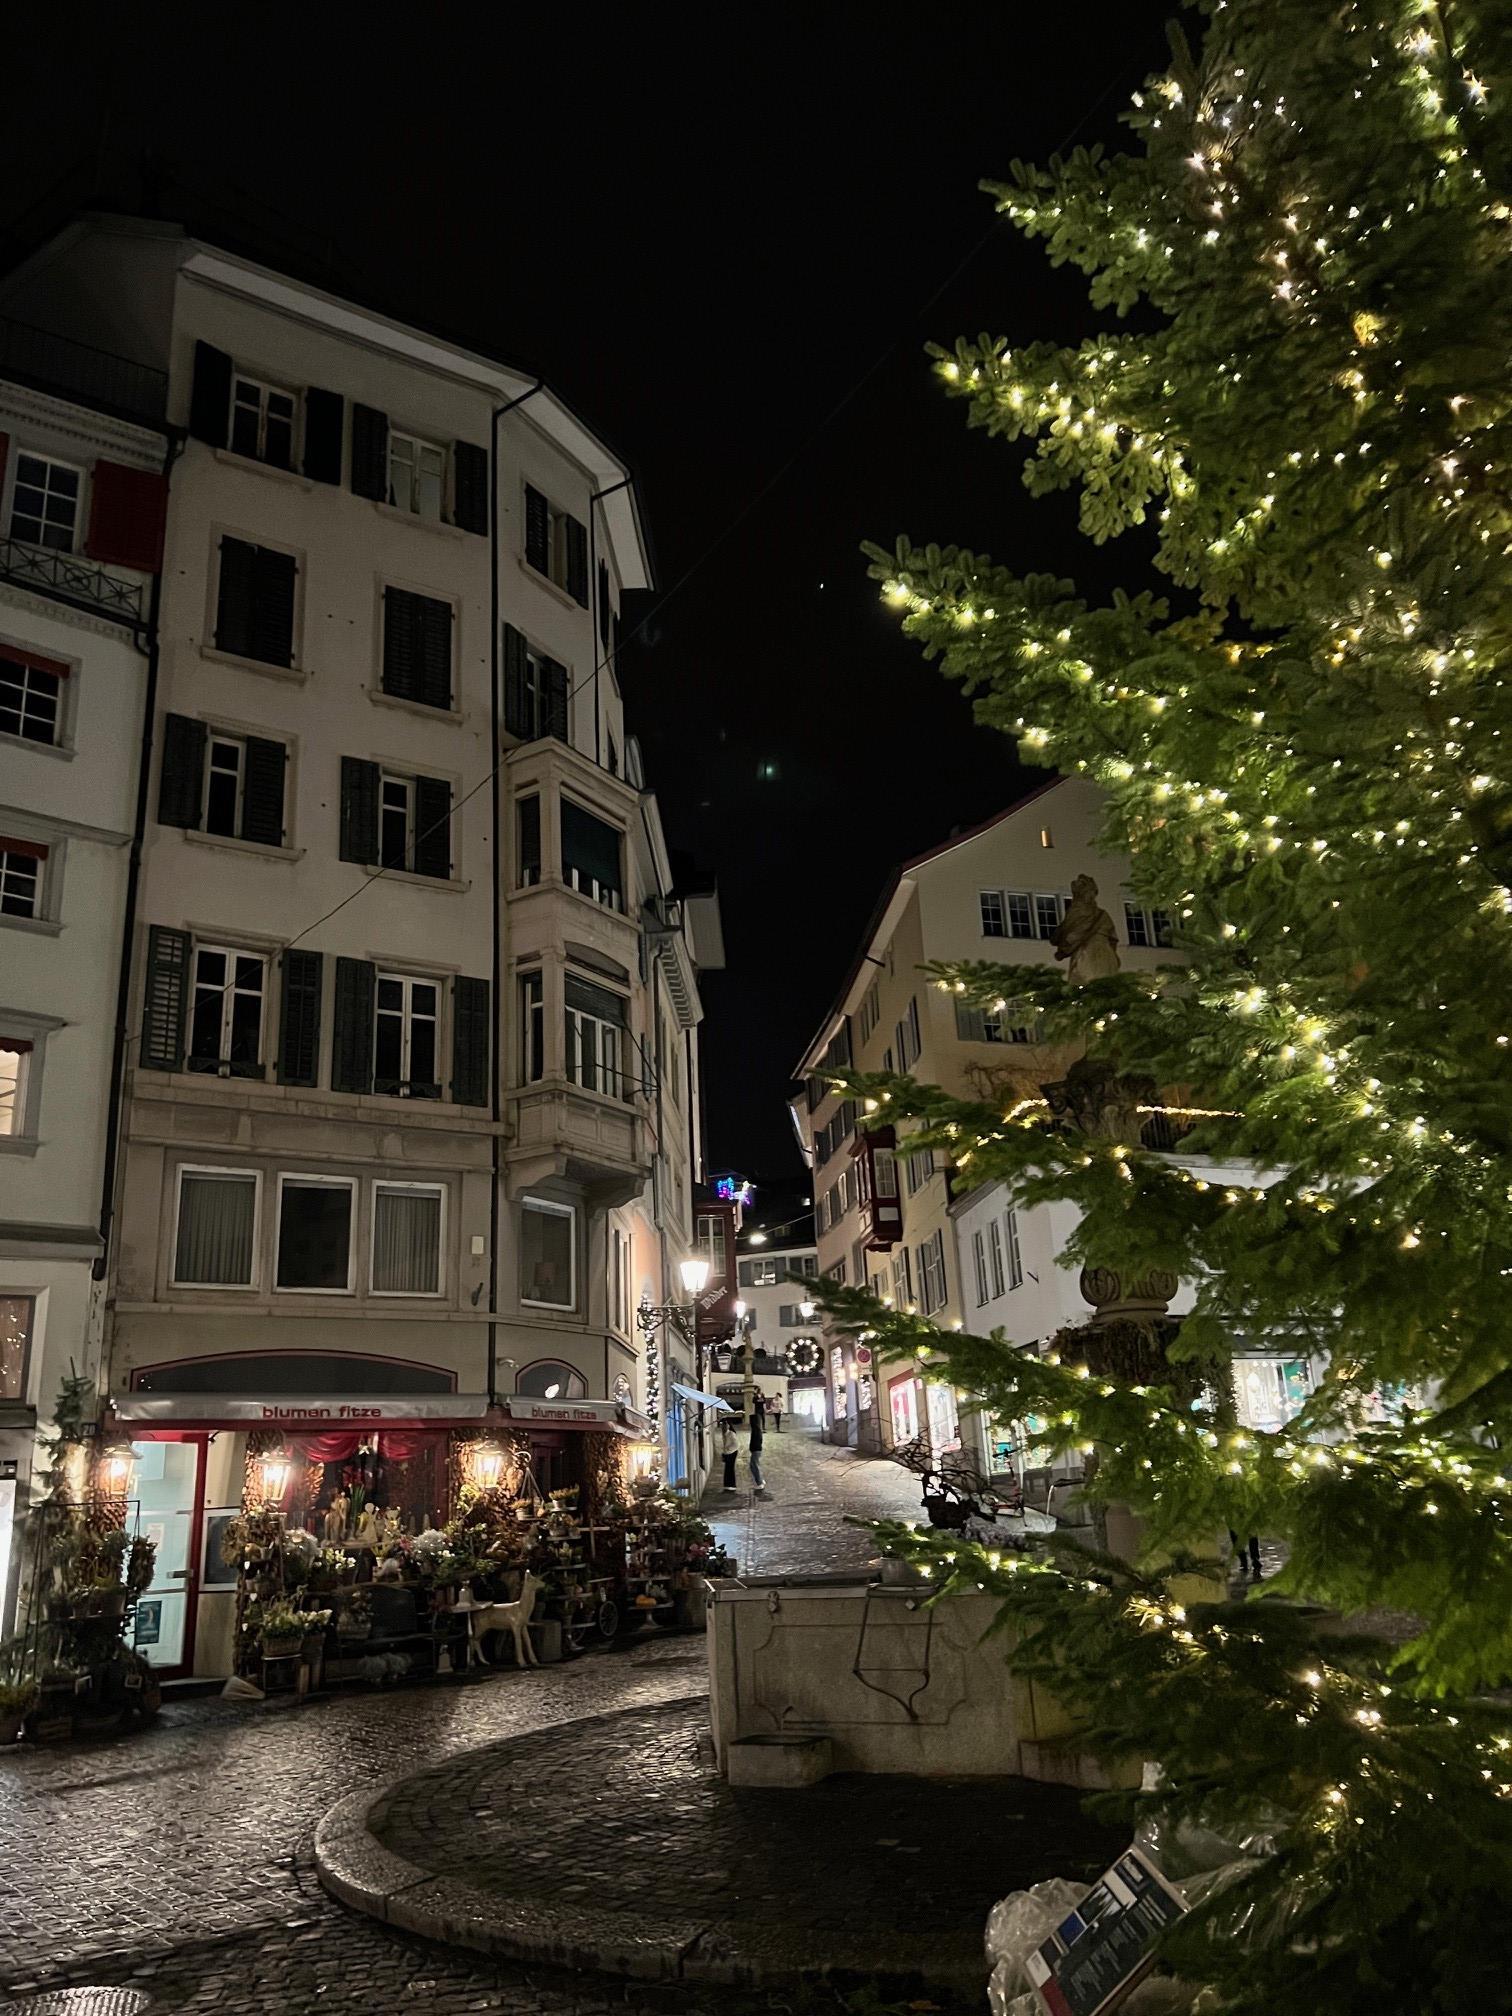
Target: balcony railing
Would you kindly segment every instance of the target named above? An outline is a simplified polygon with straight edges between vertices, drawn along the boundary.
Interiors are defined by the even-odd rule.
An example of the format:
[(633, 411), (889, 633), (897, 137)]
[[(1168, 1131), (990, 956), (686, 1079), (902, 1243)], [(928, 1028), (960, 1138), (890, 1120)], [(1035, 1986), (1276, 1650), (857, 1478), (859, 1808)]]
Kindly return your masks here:
[(8, 538), (0, 538), (0, 578), (37, 589), (50, 597), (135, 627), (142, 623), (142, 584), (120, 578), (103, 567), (70, 554)]
[(0, 376), (12, 376), (42, 390), (80, 399), (87, 404), (121, 416), (153, 422), (162, 421), (166, 411), (168, 380), (165, 372), (22, 323), (0, 317)]

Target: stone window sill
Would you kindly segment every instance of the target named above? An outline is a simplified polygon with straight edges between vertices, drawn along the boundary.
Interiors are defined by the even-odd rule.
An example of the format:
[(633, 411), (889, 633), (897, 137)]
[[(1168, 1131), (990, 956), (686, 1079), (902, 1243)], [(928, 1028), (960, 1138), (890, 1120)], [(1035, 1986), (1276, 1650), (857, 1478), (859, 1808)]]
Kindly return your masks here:
[(377, 864), (362, 864), (365, 874), (371, 878), (397, 882), (434, 891), (439, 890), (463, 893), (471, 888), (470, 880), (453, 876), (442, 878), (390, 867), (386, 869)]
[(29, 737), (0, 732), (0, 746), (8, 747), (70, 761), (74, 758), (76, 752), (73, 746), (41, 742)]
[(444, 520), (426, 518), (417, 513), (376, 500), (371, 500), (374, 511), (379, 515), (409, 527), (419, 527), (428, 531), (439, 533), (453, 539), (465, 539), (472, 536), (462, 528)]
[(306, 668), (300, 665), (284, 666), (223, 651), (213, 646), (201, 645), (198, 652), (202, 659), (211, 663), (222, 664), (290, 683), (304, 683), (310, 676)]
[(217, 461), (233, 468), (312, 492), (318, 487), (328, 489), (337, 487), (330, 485), (319, 485), (296, 470), (288, 469), (240, 454), (227, 448), (214, 448), (211, 453)]
[(565, 589), (530, 564), (523, 554), (518, 554), (517, 559), (521, 571), (527, 579), (563, 605), (566, 609), (586, 618), (590, 612)]
[(379, 687), (370, 687), (367, 695), (373, 704), (397, 710), (432, 721), (454, 725), (465, 725), (466, 717), (463, 711), (455, 706), (442, 708), (387, 693)]
[(61, 920), (42, 918), (28, 918), (0, 913), (0, 926), (42, 936), (60, 936), (64, 928)]
[(185, 840), (197, 845), (230, 850), (272, 862), (295, 862), (302, 859), (306, 850), (300, 848), (278, 847), (246, 840), (239, 837), (214, 834), (196, 829), (182, 828), (181, 833)]

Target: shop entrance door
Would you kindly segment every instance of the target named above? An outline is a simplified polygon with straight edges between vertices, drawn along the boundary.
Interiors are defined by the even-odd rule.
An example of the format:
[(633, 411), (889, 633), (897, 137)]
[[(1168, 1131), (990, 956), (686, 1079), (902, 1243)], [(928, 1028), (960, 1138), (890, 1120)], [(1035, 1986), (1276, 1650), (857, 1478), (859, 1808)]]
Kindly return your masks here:
[(174, 1677), (192, 1670), (198, 1586), (198, 1551), (203, 1501), (204, 1438), (179, 1441), (147, 1441), (132, 1443), (133, 1469), (129, 1491), (141, 1536), (154, 1542), (157, 1550), (152, 1584), (136, 1602), (134, 1644), (152, 1667), (165, 1677)]

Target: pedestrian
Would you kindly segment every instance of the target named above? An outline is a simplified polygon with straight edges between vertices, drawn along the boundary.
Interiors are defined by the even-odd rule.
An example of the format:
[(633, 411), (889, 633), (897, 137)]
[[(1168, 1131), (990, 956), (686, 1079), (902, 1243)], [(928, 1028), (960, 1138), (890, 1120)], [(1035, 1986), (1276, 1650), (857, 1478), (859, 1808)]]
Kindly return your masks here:
[(783, 1420), (785, 1409), (782, 1393), (778, 1388), (772, 1395), (770, 1401), (770, 1409), (776, 1432), (780, 1434), (783, 1428)]
[(732, 1494), (738, 1489), (736, 1468), (739, 1446), (730, 1415), (725, 1415), (721, 1430), (720, 1451), (723, 1461), (723, 1492)]
[(1235, 1551), (1237, 1573), (1241, 1578), (1248, 1572), (1255, 1582), (1262, 1579), (1262, 1569), (1258, 1536), (1250, 1535), (1247, 1543), (1248, 1569), (1245, 1560), (1246, 1548), (1234, 1531), (1230, 1528), (1230, 1539)]
[(761, 1459), (765, 1436), (765, 1424), (764, 1403), (762, 1395), (758, 1392), (754, 1398), (749, 1430), (748, 1458), (755, 1495), (758, 1499), (766, 1499), (771, 1496), (765, 1486)]

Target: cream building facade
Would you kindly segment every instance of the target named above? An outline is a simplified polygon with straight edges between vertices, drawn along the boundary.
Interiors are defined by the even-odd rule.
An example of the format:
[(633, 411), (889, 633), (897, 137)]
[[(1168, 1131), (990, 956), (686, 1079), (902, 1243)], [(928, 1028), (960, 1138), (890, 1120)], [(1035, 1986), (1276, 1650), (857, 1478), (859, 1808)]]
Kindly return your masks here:
[(133, 1445), (144, 1513), (161, 1533), (154, 1659), (166, 1672), (227, 1670), (231, 1598), (217, 1583), (212, 1521), (240, 1502), (244, 1466), (272, 1437), (326, 1436), (325, 1491), (348, 1457), (387, 1462), (416, 1522), (438, 1515), (462, 1425), (504, 1418), (528, 1438), (542, 1489), (571, 1478), (574, 1434), (648, 1435), (639, 1305), (662, 1303), (692, 1236), (691, 1199), (699, 1164), (698, 970), (721, 958), (716, 897), (677, 889), (616, 678), (623, 595), (652, 583), (633, 475), (544, 382), (157, 225), (93, 218), (63, 234), (0, 287), (0, 308), (62, 337), (108, 344), (167, 378), (167, 417), (182, 443), (170, 494), (142, 876), (132, 960), (120, 1167), (103, 1336), (113, 1421)]

